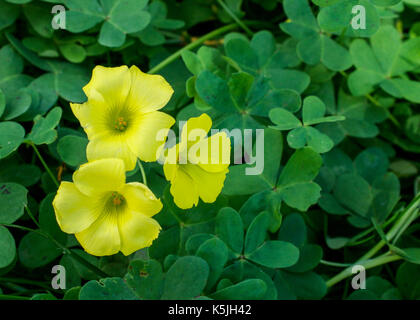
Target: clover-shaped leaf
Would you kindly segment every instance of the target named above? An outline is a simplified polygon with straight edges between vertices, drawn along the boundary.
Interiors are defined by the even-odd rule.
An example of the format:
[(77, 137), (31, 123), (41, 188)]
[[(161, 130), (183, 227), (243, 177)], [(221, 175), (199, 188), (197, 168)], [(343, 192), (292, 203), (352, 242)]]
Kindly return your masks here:
[(142, 30), (134, 35), (139, 37), (141, 41), (147, 45), (153, 46), (162, 45), (165, 41), (165, 35), (159, 29), (167, 30), (171, 30), (178, 29), (182, 28), (185, 24), (183, 20), (167, 19), (167, 8), (166, 4), (162, 1), (154, 1), (148, 5), (148, 10), (151, 16), (151, 20), (147, 27)]
[(343, 116), (329, 116), (325, 117), (326, 107), (324, 103), (317, 97), (313, 96), (308, 96), (304, 101), (302, 111), (302, 122), (294, 115), (291, 112), (281, 108), (276, 108), (271, 110), (269, 115), (272, 122), (277, 125), (271, 127), (278, 130), (291, 130), (288, 134), (287, 139), (289, 146), (296, 149), (302, 148), (305, 146), (309, 146), (319, 153), (325, 153), (332, 149), (334, 143), (326, 134), (322, 133), (315, 128), (311, 127), (311, 125), (328, 122), (334, 122), (341, 121), (345, 119)]
[(57, 137), (57, 133), (55, 129), (59, 122), (61, 118), (62, 113), (62, 109), (60, 107), (56, 107), (49, 112), (45, 118), (39, 115), (34, 118), (34, 124), (31, 132), (27, 135), (26, 139), (37, 145), (42, 144), (49, 144), (55, 141)]
[[(30, 83), (32, 78), (25, 80), (25, 86), (29, 84), (30, 88), (38, 92), (42, 96), (38, 105), (31, 106), (28, 112), (30, 115), (43, 114), (55, 103), (58, 95), (69, 101), (76, 102), (82, 102), (87, 99), (81, 88), (89, 81), (89, 74), (86, 69), (78, 65), (72, 64), (51, 59), (43, 59), (27, 48), (11, 34), (5, 34), (12, 45), (24, 58), (37, 67), (47, 72), (34, 81), (36, 83)], [(25, 117), (25, 120), (31, 120), (32, 118)]]
[(347, 50), (332, 39), (322, 33), (317, 21), (312, 12), (307, 0), (286, 0), (282, 3), (289, 20), (279, 25), (281, 29), (288, 34), (299, 41), (297, 45), (297, 54), (301, 60), (310, 65), (315, 65), (321, 62), (329, 69), (335, 71), (342, 71), (351, 67), (352, 63), (350, 55)]
[(333, 140), (335, 144), (339, 143), (347, 136), (363, 138), (369, 138), (374, 137), (380, 132), (376, 124), (384, 121), (387, 117), (387, 110), (383, 107), (377, 106), (370, 103), (363, 97), (355, 97), (348, 95), (341, 89), (338, 94), (338, 99), (337, 110), (334, 108), (333, 112), (346, 118), (342, 121), (328, 123), (324, 123), (317, 125), (317, 129), (326, 134)]
[[(416, 40), (401, 41), (401, 36), (397, 30), (391, 26), (382, 26), (377, 33), (370, 38), (371, 46), (365, 40), (359, 39), (353, 41), (350, 48), (352, 58), (357, 70), (350, 74), (348, 81), (348, 85), (350, 90), (353, 95), (358, 96), (367, 94), (373, 91), (375, 86), (379, 85), (382, 89), (391, 95), (398, 98), (403, 98), (416, 103), (420, 103), (420, 97), (418, 93), (420, 90), (420, 83), (407, 79), (403, 74), (416, 68), (416, 63), (404, 57), (406, 55), (410, 56), (412, 50), (420, 50), (420, 42)], [(414, 44), (417, 49), (413, 49)]]
[(103, 45), (110, 47), (118, 47), (124, 44), (126, 38), (126, 34), (138, 32), (146, 27), (150, 22), (151, 17), (149, 13), (143, 10), (146, 7), (148, 0), (128, 0), (124, 1), (114, 0), (103, 0), (100, 2), (93, 0), (88, 2), (81, 0), (66, 0), (65, 4), (70, 9), (67, 13), (67, 27), (69, 31), (77, 33), (87, 30), (104, 21), (101, 27), (98, 42)]
[[(378, 1), (372, 0), (339, 0), (321, 9), (318, 15), (317, 19), (320, 27), (323, 31), (338, 34), (338, 35), (343, 34), (350, 37), (369, 37), (376, 33), (380, 25), (380, 16), (375, 5), (379, 4), (374, 2), (382, 2), (382, 6), (386, 6), (383, 0)], [(356, 22), (360, 22), (357, 18), (365, 20), (365, 28), (354, 28), (352, 25), (354, 18)], [(361, 16), (360, 11), (353, 11), (353, 7), (357, 9), (361, 6), (365, 15), (359, 18), (357, 15)]]
[(235, 128), (250, 129), (262, 128), (262, 126), (254, 117), (268, 117), (269, 110), (275, 107), (282, 107), (294, 111), (298, 110), (300, 103), (300, 98), (297, 92), (287, 89), (272, 89), (265, 78), (255, 78), (249, 74), (244, 72), (240, 72), (232, 74), (228, 82), (207, 70), (203, 70), (198, 76), (195, 82), (195, 91), (198, 95), (208, 106), (213, 108), (218, 116), (214, 126), (221, 128), (231, 129)]
[[(360, 153), (354, 160), (353, 165), (347, 164), (346, 156), (339, 152), (334, 152), (333, 158), (329, 160), (330, 156), (326, 156), (325, 164), (328, 168), (332, 168), (333, 179), (331, 184), (327, 189), (332, 189), (332, 195), (324, 193), (319, 203), (322, 208), (328, 212), (334, 214), (350, 214), (355, 218), (348, 220), (357, 224), (370, 225), (370, 219), (374, 217), (379, 224), (386, 219), (398, 201), (400, 192), (400, 186), (398, 178), (392, 173), (387, 172), (389, 164), (386, 154), (380, 149), (375, 147), (371, 147)], [(334, 163), (330, 160), (335, 159)]]

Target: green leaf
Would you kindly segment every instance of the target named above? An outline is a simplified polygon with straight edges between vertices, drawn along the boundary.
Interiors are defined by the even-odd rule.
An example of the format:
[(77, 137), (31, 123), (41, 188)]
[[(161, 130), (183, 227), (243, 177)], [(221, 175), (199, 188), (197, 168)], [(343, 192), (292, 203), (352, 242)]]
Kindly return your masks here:
[[(321, 9), (318, 18), (319, 25), (324, 31), (339, 34), (343, 33), (347, 36), (354, 37), (369, 37), (376, 33), (380, 24), (380, 19), (377, 10), (369, 0), (342, 0), (340, 1), (334, 1), (333, 4)], [(353, 21), (354, 17), (357, 21), (357, 14), (353, 13), (353, 8), (357, 5), (361, 5), (365, 9), (366, 29), (360, 28), (356, 29), (349, 25), (349, 21)]]
[(81, 288), (79, 296), (79, 300), (137, 300), (138, 298), (133, 291), (127, 284), (124, 280), (120, 278), (115, 277), (111, 278), (102, 279), (98, 281), (93, 280), (88, 282)]
[[(274, 188), (278, 172), (283, 149), (283, 145), (281, 133), (280, 131), (269, 129), (264, 129), (264, 167), (261, 173), (262, 174), (246, 175), (247, 170), (250, 168), (255, 168), (256, 164), (251, 165), (243, 164), (230, 167), (226, 179), (222, 192), (227, 195), (249, 194), (258, 192), (260, 191)], [(261, 136), (256, 138), (256, 143), (261, 143)]]
[(186, 256), (178, 259), (171, 267), (166, 274), (162, 298), (170, 300), (175, 299), (191, 299), (200, 295), (206, 285), (209, 274), (209, 267), (205, 260), (201, 258), (192, 256)]
[(280, 108), (276, 108), (271, 110), (269, 114), (270, 118), (271, 121), (276, 124), (276, 126), (272, 126), (271, 128), (279, 130), (289, 130), (294, 129), (301, 126), (302, 125), (299, 119), (290, 112), (284, 109)]
[(324, 103), (317, 97), (313, 96), (308, 96), (310, 97), (306, 97), (303, 103), (302, 112), (302, 118), (304, 126), (319, 123), (324, 116), (326, 111), (326, 107)]
[(278, 191), (284, 201), (290, 206), (305, 212), (311, 205), (316, 203), (320, 196), (320, 187), (312, 181), (317, 175), (322, 164), (322, 160), (318, 153), (317, 153), (310, 148), (305, 148), (295, 151), (281, 172), (277, 185)]
[[(41, 76), (43, 80), (48, 80), (48, 86), (44, 87), (44, 91), (48, 91), (49, 99), (52, 99), (52, 89), (54, 89), (55, 95), (55, 100), (58, 95), (71, 102), (83, 102), (87, 99), (81, 88), (88, 83), (90, 75), (88, 69), (77, 65), (50, 59), (42, 59), (33, 52), (29, 50), (17, 39), (12, 35), (6, 32), (6, 36), (9, 41), (18, 52), (33, 65), (49, 73), (45, 74)], [(29, 84), (32, 78), (27, 79), (27, 76), (22, 75), (14, 81), (25, 82), (25, 85)], [(43, 110), (44, 113), (47, 110)]]
[(41, 171), (38, 166), (29, 164), (19, 164), (15, 165), (5, 166), (0, 169), (0, 182), (12, 182), (28, 187), (33, 185), (39, 181), (41, 177)]
[(34, 124), (31, 132), (28, 134), (27, 139), (34, 143), (38, 145), (43, 144), (50, 144), (54, 142), (57, 137), (57, 133), (55, 129), (59, 122), (61, 118), (62, 113), (62, 109), (59, 107), (55, 107), (44, 117), (38, 115), (34, 119)]
[(350, 209), (359, 214), (366, 217), (368, 213), (372, 200), (372, 196), (370, 188), (368, 182), (358, 175), (349, 173), (350, 174), (344, 174), (338, 177), (334, 191), (334, 195), (339, 201), (341, 203)]
[(67, 164), (71, 166), (77, 167), (83, 163), (87, 162), (86, 153), (86, 149), (88, 142), (86, 138), (73, 135), (67, 135), (60, 139), (57, 145), (57, 151), (63, 161)]
[(15, 241), (12, 235), (8, 230), (8, 229), (2, 226), (0, 226), (0, 245), (2, 249), (0, 252), (0, 268), (4, 268), (10, 265), (14, 260), (16, 256), (16, 246)]
[(374, 87), (378, 85), (389, 94), (398, 98), (403, 97), (410, 101), (418, 103), (420, 100), (415, 91), (419, 89), (418, 83), (404, 78), (400, 78), (405, 72), (410, 71), (415, 68), (414, 64), (409, 62), (403, 55), (407, 44), (402, 42), (399, 32), (393, 26), (382, 26), (371, 38), (371, 47), (365, 41), (360, 39), (353, 41), (350, 47), (350, 51), (352, 58), (357, 70), (352, 73), (348, 78), (348, 85), (350, 90), (353, 95), (358, 96), (364, 95), (373, 91)]
[(24, 214), (24, 208), (27, 204), (27, 189), (20, 185), (15, 183), (0, 183), (0, 223), (12, 224)]
[(67, 235), (61, 231), (57, 221), (54, 209), (52, 203), (56, 194), (48, 194), (42, 201), (39, 208), (39, 223), (43, 231), (49, 233), (54, 239), (63, 244), (67, 241)]
[(247, 256), (248, 259), (254, 262), (267, 267), (272, 268), (282, 268), (289, 267), (293, 265), (298, 261), (299, 257), (299, 249), (290, 243), (281, 241), (274, 240), (264, 242), (261, 246)]
[[(297, 54), (301, 60), (310, 65), (315, 65), (321, 62), (329, 69), (335, 71), (342, 71), (351, 67), (352, 63), (350, 55), (346, 49), (330, 38), (320, 33), (320, 29), (307, 0), (285, 0), (283, 3), (284, 10), (289, 20), (279, 25), (281, 29), (288, 34), (299, 41), (297, 45)], [(320, 11), (325, 10), (332, 7), (328, 7)]]
[(319, 263), (322, 257), (323, 251), (321, 246), (310, 244), (306, 244), (299, 249), (299, 259), (296, 264), (288, 268), (287, 270), (292, 272), (296, 272), (300, 273), (307, 272), (315, 268)]
[(249, 254), (253, 252), (263, 243), (267, 236), (267, 231), (269, 226), (270, 220), (270, 212), (264, 211), (257, 215), (251, 223), (247, 231), (245, 239), (245, 248), (244, 253)]
[(66, 0), (65, 4), (70, 9), (67, 13), (67, 27), (70, 32), (79, 32), (84, 31), (93, 27), (99, 23), (105, 21), (101, 27), (99, 38), (99, 43), (105, 46), (112, 47), (118, 47), (123, 45), (126, 38), (126, 34), (138, 32), (146, 27), (150, 23), (151, 17), (149, 13), (143, 10), (147, 4), (148, 0), (127, 0), (122, 3), (116, 0), (111, 0), (103, 1), (99, 4), (96, 0), (92, 1), (88, 4), (83, 1)]
[(124, 278), (127, 284), (132, 288), (133, 288), (137, 296), (142, 299), (159, 299), (162, 293), (164, 279), (164, 275), (162, 271), (162, 267), (158, 261), (152, 259), (150, 260), (135, 260), (131, 261), (128, 268), (128, 272)]
[(217, 238), (213, 238), (206, 241), (199, 247), (195, 255), (205, 260), (208, 264), (209, 268), (209, 274), (206, 287), (208, 290), (212, 288), (219, 278), (228, 259), (228, 249), (225, 243), (221, 240)]
[(307, 230), (304, 219), (302, 218), (301, 214), (295, 213), (286, 216), (283, 221), (278, 234), (278, 240), (286, 241), (292, 243), (297, 247), (301, 247), (305, 244), (307, 237)]
[(420, 266), (406, 262), (401, 264), (397, 272), (396, 281), (398, 288), (402, 294), (405, 299), (420, 299)]
[(19, 124), (15, 122), (0, 122), (0, 159), (4, 158), (10, 154), (17, 149), (24, 140), (25, 132), (24, 128)]
[(0, 30), (1, 30), (11, 25), (12, 25), (19, 15), (20, 10), (19, 7), (8, 3), (3, 0), (0, 0)]
[(208, 297), (217, 300), (254, 300), (261, 299), (264, 295), (266, 293), (267, 287), (264, 281), (259, 279), (248, 279), (231, 286), (225, 288), (215, 292)]
[(243, 246), (244, 238), (244, 229), (242, 220), (240, 216), (234, 209), (230, 208), (222, 208), (219, 212), (216, 219), (216, 234), (220, 239), (224, 241), (229, 248), (236, 254), (241, 254)]
[(46, 265), (54, 260), (62, 254), (62, 250), (56, 247), (54, 243), (49, 239), (35, 232), (29, 232), (22, 238), (19, 244), (18, 251), (19, 259), (22, 264), (26, 267), (32, 269), (40, 267)]
[(326, 295), (327, 291), (327, 287), (323, 278), (317, 274), (313, 272), (309, 272), (298, 274), (288, 272), (280, 270), (278, 270), (275, 275), (274, 282), (277, 288), (278, 292), (278, 299), (296, 299), (297, 297), (305, 299), (321, 299)]
[(388, 157), (382, 149), (373, 147), (374, 148), (369, 148), (359, 153), (354, 162), (355, 168), (357, 173), (361, 176), (368, 182), (372, 184), (377, 177), (382, 176), (387, 172), (389, 165)]
[[(270, 276), (259, 267), (252, 263), (245, 260), (240, 259), (229, 265), (225, 269), (222, 274), (221, 278), (224, 278), (218, 283), (217, 292), (227, 287), (240, 282), (247, 279), (259, 279), (265, 282), (267, 289), (264, 295), (261, 299), (268, 300), (275, 300), (277, 297), (277, 292), (273, 282)], [(221, 283), (224, 282), (225, 284)]]

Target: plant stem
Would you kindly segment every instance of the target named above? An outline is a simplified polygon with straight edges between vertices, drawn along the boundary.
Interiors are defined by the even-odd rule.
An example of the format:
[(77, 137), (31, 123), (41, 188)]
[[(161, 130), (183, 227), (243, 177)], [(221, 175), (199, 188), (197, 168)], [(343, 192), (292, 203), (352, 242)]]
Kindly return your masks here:
[(140, 169), (143, 181), (143, 184), (147, 186), (147, 180), (144, 168), (142, 165), (141, 161), (138, 159), (137, 161)]
[(43, 158), (35, 144), (32, 142), (27, 142), (31, 145), (39, 159), (42, 164), (50, 176), (53, 181), (56, 185), (58, 187), (59, 187), (59, 183), (57, 179), (53, 174)]
[(245, 31), (248, 35), (252, 37), (253, 36), (253, 32), (236, 16), (234, 12), (232, 12), (228, 6), (222, 1), (224, 0), (217, 0), (217, 1), (220, 5), (233, 20)]
[(82, 264), (88, 268), (93, 272), (98, 275), (98, 277), (102, 278), (109, 277), (109, 275), (104, 272), (97, 267), (92, 264), (74, 251), (68, 248), (60, 243), (56, 240), (49, 234), (41, 229), (37, 230), (17, 225), (11, 224), (0, 224), (1, 225), (7, 227), (11, 227), (21, 229), (23, 230), (37, 233), (53, 242), (56, 246), (62, 249), (64, 254), (69, 254), (70, 257)]
[(35, 218), (27, 205), (26, 204), (25, 209), (27, 213), (31, 219), (40, 230), (41, 228), (41, 227), (37, 220)]
[[(356, 262), (355, 265), (360, 265), (367, 269), (373, 268), (384, 264), (402, 259), (403, 258), (397, 255), (388, 253), (373, 259)], [(353, 265), (347, 268), (326, 282), (327, 287), (331, 287), (337, 283), (350, 276), (353, 275), (352, 269)]]
[[(418, 214), (420, 203), (420, 194), (418, 194), (410, 203), (396, 223), (392, 227), (386, 235), (386, 238), (388, 242), (392, 240), (396, 235), (400, 235), (402, 230), (408, 227), (407, 222), (412, 222), (415, 218)], [(401, 259), (403, 258), (395, 254), (387, 253), (381, 256), (374, 259), (368, 260), (373, 256), (385, 246), (387, 242), (385, 240), (381, 240), (365, 254), (356, 262), (354, 264), (362, 265), (367, 269)], [(352, 267), (349, 267), (344, 270), (326, 282), (329, 288), (352, 274)]]
[[(386, 235), (386, 239), (389, 241), (393, 240), (394, 238), (405, 225), (406, 227), (406, 222), (411, 219), (412, 215), (418, 213), (420, 202), (420, 194), (414, 198), (404, 211), (400, 218), (398, 220), (392, 227)], [(359, 260), (365, 260), (370, 258), (379, 251), (382, 247), (386, 245), (386, 241), (380, 240), (376, 245), (363, 256)]]
[(328, 266), (339, 267), (348, 267), (352, 264), (344, 263), (340, 263), (334, 262), (323, 260), (321, 258), (320, 263)]
[(184, 51), (192, 50), (193, 49), (206, 41), (215, 37), (219, 35), (227, 32), (237, 28), (238, 26), (235, 22), (234, 24), (230, 24), (214, 30), (211, 32), (203, 36), (187, 45), (174, 53), (154, 67), (148, 71), (149, 74), (153, 74), (157, 72), (165, 67), (174, 61), (181, 56)]

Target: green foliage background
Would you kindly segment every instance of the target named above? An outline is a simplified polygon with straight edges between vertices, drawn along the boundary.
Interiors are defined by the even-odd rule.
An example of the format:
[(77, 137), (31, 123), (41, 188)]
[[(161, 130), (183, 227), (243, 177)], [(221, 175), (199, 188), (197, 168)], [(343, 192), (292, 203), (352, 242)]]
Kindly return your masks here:
[[(409, 299), (420, 299), (419, 189), (420, 185), (420, 0), (188, 0), (181, 1), (113, 0), (0, 0), (0, 299)], [(174, 204), (159, 164), (145, 164), (150, 188), (164, 201), (164, 209), (156, 217), (164, 229), (151, 247), (129, 256), (93, 257), (83, 251), (73, 236), (66, 235), (58, 228), (51, 202), (57, 189), (56, 180), (70, 180), (74, 170), (86, 161), (85, 150), (88, 139), (70, 110), (69, 102), (83, 102), (86, 98), (82, 91), (95, 65), (116, 66), (124, 64), (139, 66), (142, 70), (162, 74), (175, 89), (174, 96), (164, 110), (180, 121), (206, 112), (213, 118), (214, 128), (264, 129), (265, 167), (261, 175), (245, 176), (246, 163), (231, 166), (221, 195), (214, 204), (201, 203), (191, 210), (180, 210)], [(350, 286), (351, 266), (354, 262), (367, 268), (367, 290), (354, 291)], [(52, 30), (51, 7), (62, 3), (67, 9), (66, 30)], [(67, 272), (66, 291), (51, 288), (51, 267), (57, 264), (65, 266)], [(367, 29), (354, 30), (349, 24), (355, 4), (366, 8)], [(128, 181), (141, 181), (140, 170), (128, 172)]]

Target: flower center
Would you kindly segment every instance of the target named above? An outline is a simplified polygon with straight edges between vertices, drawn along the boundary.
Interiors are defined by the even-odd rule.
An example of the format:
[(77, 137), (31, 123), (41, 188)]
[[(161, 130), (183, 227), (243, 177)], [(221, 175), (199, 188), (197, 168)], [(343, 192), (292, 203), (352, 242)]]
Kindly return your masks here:
[(116, 121), (114, 125), (114, 128), (118, 131), (122, 132), (126, 130), (127, 128), (127, 122), (124, 117), (119, 117)]
[(111, 200), (113, 206), (118, 207), (119, 207), (125, 203), (125, 199), (122, 195), (117, 192), (112, 192), (110, 200)]

